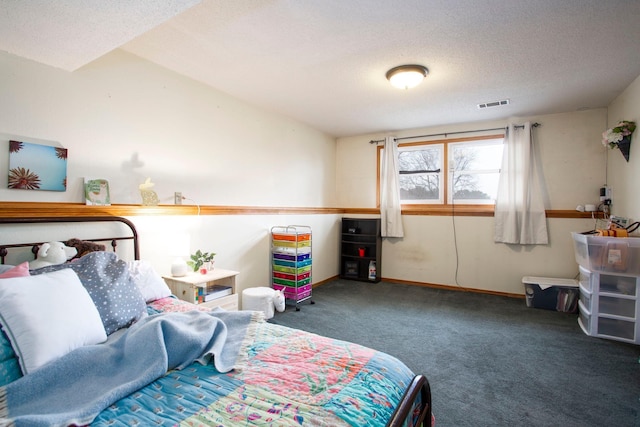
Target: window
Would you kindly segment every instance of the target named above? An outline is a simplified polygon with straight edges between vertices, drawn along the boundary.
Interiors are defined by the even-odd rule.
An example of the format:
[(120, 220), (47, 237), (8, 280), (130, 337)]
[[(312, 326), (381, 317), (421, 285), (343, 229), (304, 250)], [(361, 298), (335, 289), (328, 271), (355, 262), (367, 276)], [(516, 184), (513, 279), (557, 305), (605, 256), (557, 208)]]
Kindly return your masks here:
[(430, 144), (428, 145), (415, 145), (400, 147), (398, 151), (399, 169), (400, 194), (401, 202), (405, 204), (424, 203), (442, 203), (444, 199), (444, 193), (442, 184), (444, 181), (442, 167), (444, 156), (444, 144)]
[(492, 139), (481, 141), (450, 143), (449, 148), (450, 155), (448, 203), (483, 204), (494, 204), (497, 195), (499, 175), (502, 162), (503, 139)]
[(494, 205), (497, 194), (498, 182), (502, 160), (503, 142), (503, 135), (487, 136), (436, 141), (399, 144), (399, 176), (401, 201), (403, 205), (432, 204), (449, 205), (453, 204)]

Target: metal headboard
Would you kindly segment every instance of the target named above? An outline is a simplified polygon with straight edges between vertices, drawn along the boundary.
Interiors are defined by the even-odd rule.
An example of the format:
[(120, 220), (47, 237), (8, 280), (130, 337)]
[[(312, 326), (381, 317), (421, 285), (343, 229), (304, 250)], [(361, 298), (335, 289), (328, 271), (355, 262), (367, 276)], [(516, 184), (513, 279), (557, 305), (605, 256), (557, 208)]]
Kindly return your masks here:
[[(137, 231), (134, 224), (126, 218), (114, 216), (99, 216), (97, 217), (14, 217), (0, 217), (0, 224), (37, 224), (60, 223), (75, 223), (80, 222), (84, 223), (101, 222), (119, 222), (125, 224), (130, 230), (130, 235), (98, 237), (96, 238), (83, 238), (83, 240), (95, 242), (109, 242), (113, 251), (115, 251), (119, 241), (131, 240), (133, 244), (134, 256), (136, 260), (140, 259), (138, 236)], [(10, 248), (31, 248), (32, 253), (36, 254), (40, 245), (46, 242), (34, 242), (10, 244), (3, 244), (0, 241), (0, 263), (4, 263), (6, 257)]]

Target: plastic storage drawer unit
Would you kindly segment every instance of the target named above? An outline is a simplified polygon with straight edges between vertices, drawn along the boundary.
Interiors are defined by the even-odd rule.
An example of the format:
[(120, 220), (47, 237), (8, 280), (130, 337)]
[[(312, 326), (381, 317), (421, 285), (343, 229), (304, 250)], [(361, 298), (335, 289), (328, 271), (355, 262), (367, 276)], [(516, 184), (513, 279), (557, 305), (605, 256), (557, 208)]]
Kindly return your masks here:
[(572, 232), (576, 261), (579, 265), (592, 272), (604, 272), (612, 274), (629, 275), (636, 276), (640, 275), (640, 238), (634, 237), (623, 238), (617, 237), (607, 237), (587, 235)]
[(308, 299), (313, 305), (312, 294), (312, 235), (310, 226), (289, 225), (291, 226), (276, 226), (271, 229), (272, 242), (271, 255), (271, 285), (273, 289), (282, 290), (286, 301), (295, 302), (296, 310), (300, 310), (298, 304)]
[(640, 274), (639, 245), (640, 239), (592, 236), (572, 233), (573, 237), (576, 261), (580, 264), (579, 268), (580, 278), (579, 325), (587, 335), (631, 343), (640, 344)]

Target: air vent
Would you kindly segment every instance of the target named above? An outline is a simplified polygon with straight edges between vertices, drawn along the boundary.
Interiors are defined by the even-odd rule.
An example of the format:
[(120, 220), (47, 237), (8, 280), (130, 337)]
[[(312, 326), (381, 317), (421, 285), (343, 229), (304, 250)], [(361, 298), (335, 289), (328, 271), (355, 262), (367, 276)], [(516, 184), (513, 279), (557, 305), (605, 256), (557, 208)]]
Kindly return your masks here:
[(510, 103), (508, 99), (507, 100), (503, 100), (478, 104), (477, 106), (480, 110), (481, 109), (500, 106), (507, 105)]

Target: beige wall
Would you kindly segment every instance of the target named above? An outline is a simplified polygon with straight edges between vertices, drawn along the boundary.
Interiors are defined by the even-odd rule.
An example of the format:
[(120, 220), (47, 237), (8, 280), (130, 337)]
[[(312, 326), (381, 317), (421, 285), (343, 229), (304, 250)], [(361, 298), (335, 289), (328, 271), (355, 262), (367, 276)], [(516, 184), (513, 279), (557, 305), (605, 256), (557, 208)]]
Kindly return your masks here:
[(239, 271), (238, 282), (240, 289), (249, 287), (270, 285), (270, 231), (272, 227), (282, 225), (304, 225), (312, 227), (313, 249), (313, 283), (330, 278), (338, 274), (338, 242), (340, 218), (336, 215), (210, 215), (208, 216), (183, 216), (145, 217), (137, 216), (128, 218), (135, 223), (141, 236), (141, 258), (151, 260), (158, 271), (168, 273), (172, 259), (170, 241), (172, 237), (182, 233), (190, 236), (192, 248), (216, 252), (215, 267)]
[[(521, 281), (523, 276), (540, 276), (572, 278), (577, 272), (570, 232), (591, 230), (595, 222), (585, 219), (549, 219), (550, 245), (525, 247), (493, 243), (493, 218), (436, 216), (404, 216), (405, 235), (404, 239), (384, 239), (382, 269), (384, 277), (395, 279), (466, 287), (494, 291), (522, 294), (524, 290)], [(606, 108), (579, 112), (512, 119), (516, 124), (529, 120), (542, 124), (534, 132), (539, 147), (548, 194), (548, 210), (571, 210), (588, 203), (598, 203), (599, 189), (605, 182), (605, 149), (600, 143), (600, 135), (606, 125)], [(376, 148), (367, 141), (382, 139), (385, 135), (378, 134), (338, 139), (337, 157), (338, 204), (347, 207), (376, 207)], [(400, 137), (503, 127), (507, 122), (479, 122), (453, 126), (427, 128), (397, 132), (395, 136)]]
[[(172, 204), (174, 191), (181, 191), (187, 199), (184, 204), (253, 206), (335, 207), (335, 139), (301, 123), (258, 109), (122, 51), (115, 51), (75, 72), (70, 73), (0, 52), (0, 201), (82, 202), (82, 177), (89, 176), (109, 179), (113, 204), (140, 203), (139, 184), (151, 176), (162, 204)], [(190, 237), (192, 251), (199, 249), (216, 252), (217, 267), (240, 270), (240, 288), (269, 284), (269, 229), (277, 225), (300, 224), (313, 226), (314, 237), (314, 281), (324, 280), (338, 273), (338, 215), (248, 215), (239, 216), (131, 217), (140, 230), (143, 258), (152, 262), (158, 271), (167, 274), (172, 258), (172, 238), (185, 233)], [(6, 188), (9, 138), (68, 148), (68, 190), (64, 192), (10, 190)]]
[[(608, 183), (612, 189), (612, 214), (631, 218), (636, 221), (640, 220), (640, 142), (640, 128), (633, 133), (629, 162), (626, 162), (619, 149), (608, 151), (607, 166)], [(640, 126), (640, 75), (609, 107), (607, 125), (605, 129), (613, 126), (621, 120), (633, 121)]]
[(203, 204), (266, 206), (335, 206), (335, 139), (293, 120), (257, 109), (202, 84), (178, 75), (123, 51), (115, 51), (74, 72), (70, 73), (0, 53), (0, 142), (0, 165), (7, 165), (6, 141), (11, 138), (34, 142), (46, 141), (69, 149), (68, 190), (64, 192), (38, 192), (6, 189), (6, 174), (0, 174), (0, 199), (15, 201), (29, 200), (74, 202), (82, 200), (82, 178), (87, 175), (109, 179), (113, 203), (140, 203), (138, 185), (150, 176), (162, 203), (173, 203), (173, 192), (180, 191), (194, 203)]
[[(539, 148), (548, 192), (548, 209), (575, 209), (578, 204), (597, 203), (599, 199), (599, 189), (605, 182), (606, 149), (600, 144), (600, 136), (606, 125), (607, 110), (603, 108), (579, 112), (518, 118), (512, 119), (514, 123), (521, 123), (525, 121), (538, 122), (542, 125), (533, 131)], [(339, 185), (337, 193), (337, 204), (343, 207), (376, 207), (376, 146), (368, 141), (384, 139), (385, 134), (372, 134), (338, 139), (337, 154), (337, 181)], [(390, 135), (401, 137), (504, 127), (507, 121), (491, 121), (399, 131)], [(454, 135), (449, 138), (497, 133), (493, 131), (466, 135)], [(443, 139), (443, 137), (432, 137), (431, 139)]]

